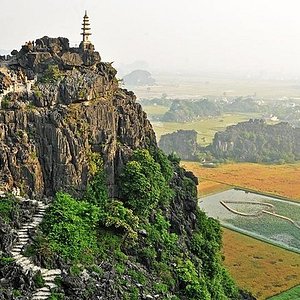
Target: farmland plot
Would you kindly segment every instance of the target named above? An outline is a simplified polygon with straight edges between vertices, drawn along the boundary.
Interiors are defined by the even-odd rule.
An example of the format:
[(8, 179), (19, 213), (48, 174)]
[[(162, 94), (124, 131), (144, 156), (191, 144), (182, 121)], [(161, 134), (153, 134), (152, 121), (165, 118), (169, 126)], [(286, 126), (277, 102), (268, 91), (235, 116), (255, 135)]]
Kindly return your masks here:
[(210, 216), (219, 220), (222, 225), (227, 227), (274, 244), (300, 253), (300, 204), (252, 193), (239, 190), (229, 190), (216, 194), (202, 198), (201, 197), (199, 206)]

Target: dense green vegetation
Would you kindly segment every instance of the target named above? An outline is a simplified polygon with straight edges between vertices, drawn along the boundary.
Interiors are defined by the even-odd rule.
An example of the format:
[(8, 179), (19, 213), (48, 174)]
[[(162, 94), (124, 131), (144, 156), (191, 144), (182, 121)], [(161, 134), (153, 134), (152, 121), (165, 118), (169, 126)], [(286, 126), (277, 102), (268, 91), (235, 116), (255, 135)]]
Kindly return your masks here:
[[(221, 243), (221, 232), (219, 222), (207, 217), (201, 210), (195, 210), (195, 229), (190, 237), (185, 231), (181, 233), (173, 228), (168, 212), (181, 201), (186, 198), (196, 199), (196, 190), (194, 182), (190, 178), (184, 177), (184, 170), (179, 167), (179, 159), (173, 156), (167, 157), (159, 150), (135, 150), (129, 162), (125, 166), (119, 180), (121, 195), (120, 199), (110, 199), (106, 190), (104, 174), (101, 159), (96, 155), (92, 155), (91, 164), (95, 171), (84, 198), (80, 200), (76, 199), (65, 193), (58, 193), (47, 213), (41, 226), (42, 232), (35, 240), (35, 244), (30, 250), (29, 256), (37, 252), (43, 255), (47, 255), (49, 263), (51, 256), (60, 255), (71, 267), (70, 271), (74, 276), (79, 275), (83, 267), (102, 273), (97, 263), (107, 259), (114, 265), (116, 274), (122, 275), (127, 274), (137, 282), (144, 285), (150, 285), (157, 293), (161, 293), (167, 299), (238, 299), (238, 292), (233, 282), (223, 267), (220, 253)], [(129, 261), (142, 264), (148, 273), (133, 269), (129, 269), (125, 266)], [(135, 287), (124, 293), (124, 299), (138, 299), (138, 291)], [(154, 284), (147, 275), (149, 272), (156, 279)], [(126, 284), (120, 276), (120, 286)]]
[(12, 195), (8, 196), (4, 197), (6, 198), (0, 198), (0, 220), (5, 221), (3, 222), (8, 223), (14, 221), (14, 216), (18, 214), (19, 209), (19, 205), (17, 200)]
[(180, 100), (174, 100), (168, 112), (166, 112), (160, 120), (170, 122), (185, 122), (194, 120), (204, 118), (211, 116), (220, 116), (222, 111), (221, 107), (214, 102), (210, 101), (207, 99), (203, 99), (201, 100), (192, 101)]
[(274, 125), (268, 125), (262, 120), (250, 120), (250, 121), (240, 123), (236, 125), (228, 127), (224, 132), (220, 132), (215, 135), (212, 145), (209, 149), (215, 157), (225, 159), (231, 159), (237, 161), (260, 162), (282, 163), (289, 162), (293, 162), (300, 158), (299, 153), (300, 148), (298, 143), (300, 132), (300, 130), (291, 126), (287, 123), (281, 123)]

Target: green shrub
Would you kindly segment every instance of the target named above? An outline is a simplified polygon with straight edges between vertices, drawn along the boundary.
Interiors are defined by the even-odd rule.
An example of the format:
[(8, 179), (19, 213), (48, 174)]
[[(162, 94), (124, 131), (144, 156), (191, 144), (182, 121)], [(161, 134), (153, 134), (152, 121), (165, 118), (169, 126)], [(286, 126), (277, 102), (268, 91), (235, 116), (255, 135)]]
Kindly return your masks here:
[(183, 261), (178, 259), (176, 271), (180, 280), (181, 285), (182, 285), (184, 290), (183, 291), (184, 295), (188, 297), (188, 299), (195, 300), (201, 299), (206, 300), (210, 300), (211, 298), (204, 280), (203, 279), (197, 271), (193, 263), (188, 259), (187, 259)]
[(42, 224), (43, 231), (48, 237), (50, 246), (52, 250), (73, 261), (82, 261), (91, 262), (93, 259), (93, 255), (97, 250), (96, 228), (99, 221), (100, 213), (100, 209), (94, 205), (84, 201), (77, 201), (67, 194), (61, 193), (57, 193), (56, 197), (49, 211), (46, 215)]
[(168, 286), (166, 284), (160, 283), (155, 283), (154, 286), (155, 291), (158, 293), (163, 293), (163, 294), (168, 292)]
[(55, 83), (58, 81), (63, 79), (63, 75), (58, 66), (59, 65), (48, 65), (47, 69), (45, 71), (42, 76), (38, 78), (38, 81), (42, 83)]
[(173, 193), (162, 173), (160, 165), (154, 161), (148, 150), (136, 150), (133, 154), (130, 162), (128, 162), (124, 168), (121, 178), (120, 188), (127, 205), (136, 213), (147, 216), (159, 203), (167, 205), (173, 196)]
[(40, 288), (44, 286), (45, 282), (45, 281), (41, 273), (42, 272), (38, 272), (33, 278), (33, 280), (37, 288)]
[(0, 259), (0, 267), (2, 267), (6, 265), (8, 265), (14, 262), (15, 260), (14, 258), (10, 257), (2, 256), (1, 254)]
[(87, 189), (86, 191), (85, 200), (98, 206), (103, 208), (108, 200), (109, 196), (108, 197), (108, 192), (105, 171), (104, 173), (103, 161), (99, 153), (91, 152), (88, 157), (89, 161), (88, 161), (91, 178), (88, 183)]
[(65, 298), (63, 294), (61, 293), (52, 292), (49, 298), (49, 300), (64, 300)]
[(13, 196), (8, 195), (6, 198), (0, 198), (0, 218), (6, 223), (13, 221), (13, 213), (17, 213), (18, 209), (19, 211), (19, 206), (17, 202)]
[(6, 109), (9, 108), (10, 104), (11, 93), (10, 93), (6, 95), (5, 95), (2, 100), (1, 103), (1, 107), (2, 109)]
[(109, 200), (105, 206), (105, 209), (101, 219), (101, 223), (108, 227), (112, 227), (117, 229), (121, 229), (130, 239), (135, 240), (137, 237), (137, 229), (139, 221), (139, 218), (133, 214), (132, 210), (124, 207), (123, 203), (121, 201), (113, 200)]

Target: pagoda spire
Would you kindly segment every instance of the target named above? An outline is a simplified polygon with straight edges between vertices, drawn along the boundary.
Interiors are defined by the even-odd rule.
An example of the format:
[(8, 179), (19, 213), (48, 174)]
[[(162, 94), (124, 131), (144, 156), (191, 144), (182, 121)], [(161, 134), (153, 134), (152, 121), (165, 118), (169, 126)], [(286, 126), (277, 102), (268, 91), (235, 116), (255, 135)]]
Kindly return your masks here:
[(82, 43), (81, 43), (84, 50), (89, 48), (91, 44), (90, 40), (89, 39), (90, 34), (91, 36), (91, 31), (89, 18), (87, 14), (87, 12), (85, 9), (85, 14), (83, 18), (82, 29), (81, 27), (82, 31), (81, 36), (82, 34), (83, 38)]

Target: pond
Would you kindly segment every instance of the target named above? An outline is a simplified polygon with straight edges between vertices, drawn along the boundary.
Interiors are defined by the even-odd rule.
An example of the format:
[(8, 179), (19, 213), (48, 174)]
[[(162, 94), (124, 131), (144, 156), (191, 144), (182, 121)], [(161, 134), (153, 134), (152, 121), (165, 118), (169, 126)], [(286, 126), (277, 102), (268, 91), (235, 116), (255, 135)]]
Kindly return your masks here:
[(200, 198), (199, 203), (200, 208), (206, 212), (208, 216), (212, 217), (220, 221), (221, 224), (226, 227), (254, 237), (294, 251), (300, 253), (300, 203), (291, 202), (245, 191), (232, 189), (216, 194)]

